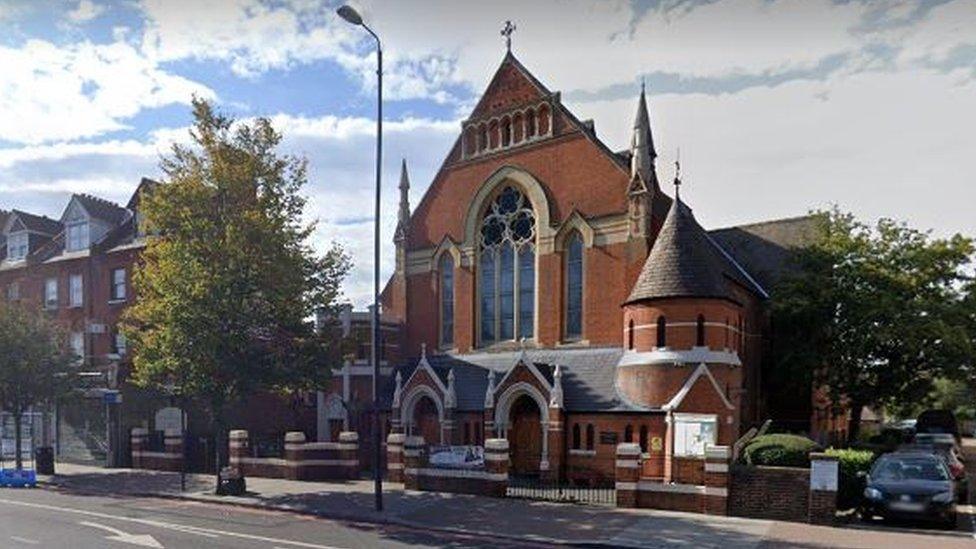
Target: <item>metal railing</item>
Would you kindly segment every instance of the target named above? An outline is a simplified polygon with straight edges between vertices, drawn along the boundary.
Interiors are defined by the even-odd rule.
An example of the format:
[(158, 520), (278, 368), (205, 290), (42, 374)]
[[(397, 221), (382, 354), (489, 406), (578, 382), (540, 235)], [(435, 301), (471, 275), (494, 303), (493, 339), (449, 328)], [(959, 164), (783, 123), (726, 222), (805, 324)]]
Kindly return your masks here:
[(536, 477), (529, 477), (511, 476), (506, 494), (508, 497), (564, 503), (610, 506), (616, 506), (616, 490), (612, 483), (603, 483), (592, 485), (573, 484), (563, 481), (547, 480)]

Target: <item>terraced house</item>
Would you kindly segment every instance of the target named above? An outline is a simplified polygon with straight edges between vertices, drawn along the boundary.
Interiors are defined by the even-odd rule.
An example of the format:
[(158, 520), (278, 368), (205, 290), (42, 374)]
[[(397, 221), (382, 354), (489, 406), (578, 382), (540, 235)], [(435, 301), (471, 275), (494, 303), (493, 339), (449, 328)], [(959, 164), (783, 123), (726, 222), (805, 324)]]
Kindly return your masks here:
[(809, 230), (809, 218), (798, 218), (714, 231), (704, 230), (680, 195), (680, 180), (665, 185), (659, 177), (647, 98), (641, 89), (629, 150), (613, 151), (600, 140), (593, 121), (581, 121), (509, 51), (470, 116), (462, 122), (460, 134), (419, 204), (412, 211), (408, 202), (409, 180), (404, 166), (396, 241), (396, 269), (383, 294), (384, 313), (402, 325), (402, 354), (408, 358), (390, 383), (392, 428), (437, 444), (476, 444), (489, 436), (509, 439), (514, 473), (580, 480), (612, 479), (617, 442), (637, 442), (645, 454), (643, 476), (669, 479), (679, 474), (683, 457), (700, 459), (707, 444), (732, 444), (741, 431), (767, 417), (762, 369), (767, 343), (769, 289), (793, 247)]

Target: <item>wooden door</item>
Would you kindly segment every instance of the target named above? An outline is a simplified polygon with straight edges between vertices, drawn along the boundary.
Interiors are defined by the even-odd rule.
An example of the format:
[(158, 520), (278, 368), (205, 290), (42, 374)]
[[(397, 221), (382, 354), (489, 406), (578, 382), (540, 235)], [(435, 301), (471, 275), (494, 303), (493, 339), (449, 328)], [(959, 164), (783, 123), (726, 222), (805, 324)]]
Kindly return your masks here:
[(422, 436), (427, 445), (439, 445), (441, 442), (439, 417), (436, 405), (429, 397), (423, 397), (417, 402), (414, 413), (414, 435)]
[(511, 450), (513, 473), (519, 475), (534, 475), (539, 474), (542, 448), (542, 433), (540, 413), (539, 407), (532, 398), (523, 395), (514, 402), (510, 411), (510, 420), (509, 439)]

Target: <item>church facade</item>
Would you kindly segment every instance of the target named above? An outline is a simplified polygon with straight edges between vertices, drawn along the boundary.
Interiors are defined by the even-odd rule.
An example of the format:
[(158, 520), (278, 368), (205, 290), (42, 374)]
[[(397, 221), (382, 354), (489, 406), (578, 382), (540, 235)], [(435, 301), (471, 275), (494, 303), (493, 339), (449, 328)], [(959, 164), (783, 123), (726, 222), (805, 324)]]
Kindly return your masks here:
[(382, 294), (383, 319), (400, 325), (399, 360), (386, 390), (392, 431), (422, 436), (428, 444), (480, 444), (485, 438), (504, 437), (510, 441), (513, 473), (594, 482), (612, 479), (617, 442), (639, 442), (643, 453), (643, 476), (669, 479), (680, 475), (683, 459), (703, 456), (706, 444), (732, 444), (741, 432), (764, 419), (762, 370), (770, 281), (774, 279), (803, 218), (708, 232), (680, 198), (679, 181), (667, 192), (657, 177), (656, 154), (646, 97), (641, 89), (629, 150), (615, 153), (598, 139), (592, 123), (581, 121), (509, 51), (417, 207), (412, 210), (408, 201), (409, 180), (404, 162), (396, 235), (396, 270)]

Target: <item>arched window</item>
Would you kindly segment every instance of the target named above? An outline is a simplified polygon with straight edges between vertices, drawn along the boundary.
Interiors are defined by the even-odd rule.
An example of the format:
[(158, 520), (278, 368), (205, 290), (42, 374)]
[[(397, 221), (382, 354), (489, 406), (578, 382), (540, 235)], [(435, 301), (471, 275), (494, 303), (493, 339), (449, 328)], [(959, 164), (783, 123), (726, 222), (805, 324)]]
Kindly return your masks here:
[(629, 443), (633, 442), (633, 429), (632, 425), (628, 424), (625, 428), (624, 435), (624, 442)]
[(595, 441), (594, 438), (594, 428), (592, 424), (587, 424), (586, 431), (586, 450), (594, 450)]
[(452, 256), (447, 253), (443, 253), (439, 263), (440, 279), (440, 310), (441, 326), (440, 337), (442, 346), (448, 346), (453, 345), (454, 319), (454, 264)]
[(705, 345), (705, 320), (704, 316), (700, 314), (697, 319), (696, 334), (696, 345), (700, 347)]
[(634, 319), (630, 319), (628, 323), (628, 331), (627, 335), (628, 347), (629, 351), (634, 349), (635, 327)]
[(501, 144), (504, 148), (511, 144), (512, 136), (512, 130), (511, 123), (510, 119), (506, 117), (502, 122), (501, 131)]
[(536, 136), (536, 113), (531, 109), (526, 112), (526, 130), (525, 134), (527, 139)]
[(567, 339), (579, 339), (582, 335), (583, 295), (583, 241), (579, 233), (574, 232), (567, 242), (565, 268), (566, 292), (566, 314), (565, 327)]
[(657, 321), (656, 338), (656, 347), (666, 347), (666, 320), (663, 315), (658, 317)]
[(581, 438), (580, 425), (577, 423), (573, 425), (572, 436), (572, 448), (577, 450), (581, 448)]
[(521, 338), (531, 338), (534, 334), (535, 263), (534, 245), (535, 235), (535, 219), (531, 204), (527, 198), (514, 187), (506, 187), (491, 203), (481, 225), (480, 238), (480, 331), (482, 344)]
[(642, 453), (646, 453), (648, 449), (648, 429), (646, 425), (642, 425), (640, 428), (639, 441)]
[(550, 133), (551, 129), (551, 123), (550, 110), (548, 105), (542, 105), (538, 110), (537, 114), (538, 118), (537, 125), (537, 130), (539, 135), (544, 136)]

